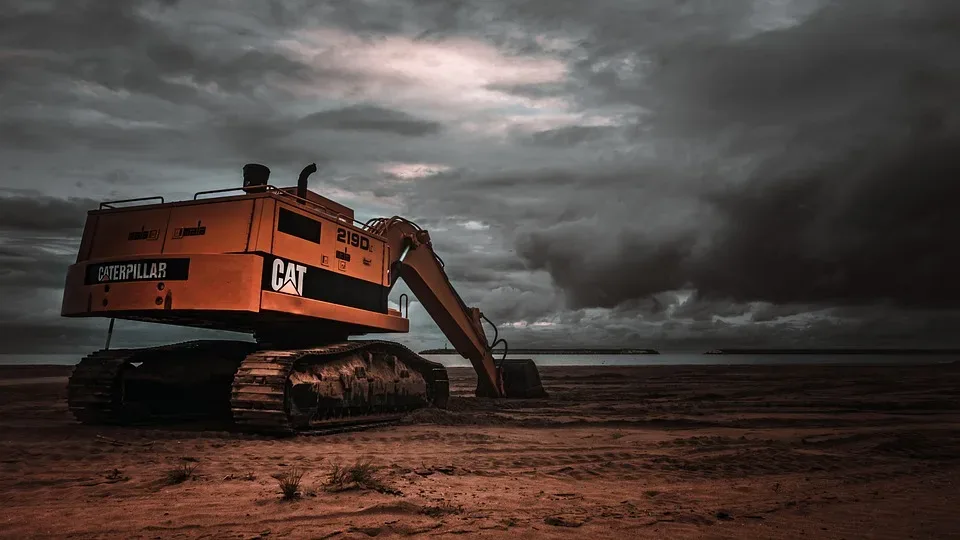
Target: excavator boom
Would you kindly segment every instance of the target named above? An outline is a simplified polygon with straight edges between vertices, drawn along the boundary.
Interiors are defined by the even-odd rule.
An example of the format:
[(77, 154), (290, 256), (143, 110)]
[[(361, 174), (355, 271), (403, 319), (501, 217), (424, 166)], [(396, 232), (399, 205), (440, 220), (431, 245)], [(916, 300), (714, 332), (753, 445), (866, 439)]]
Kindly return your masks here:
[(386, 238), (391, 254), (391, 287), (399, 277), (406, 283), (456, 350), (471, 362), (478, 375), (477, 395), (481, 397), (505, 397), (502, 373), (494, 358), (482, 326), (480, 309), (467, 307), (450, 282), (444, 270), (442, 262), (433, 250), (428, 231), (405, 219), (396, 216), (388, 219), (382, 218), (367, 223), (372, 232)]

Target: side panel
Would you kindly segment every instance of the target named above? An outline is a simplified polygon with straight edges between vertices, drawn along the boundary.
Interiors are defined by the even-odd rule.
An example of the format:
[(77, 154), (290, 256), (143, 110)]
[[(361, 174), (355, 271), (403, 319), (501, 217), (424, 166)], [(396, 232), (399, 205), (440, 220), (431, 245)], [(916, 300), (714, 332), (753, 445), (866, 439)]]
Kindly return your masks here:
[(343, 223), (331, 222), (331, 228), (335, 234), (333, 235), (333, 254), (336, 261), (336, 271), (348, 276), (379, 284), (383, 284), (383, 263), (386, 251), (384, 242), (368, 235), (356, 228)]
[(88, 259), (123, 256), (157, 254), (162, 252), (170, 209), (166, 208), (122, 211), (99, 214), (96, 219), (96, 226)]
[(325, 319), (365, 327), (374, 332), (409, 332), (409, 321), (404, 318), (390, 314), (373, 312), (336, 304), (273, 292), (268, 290), (262, 293), (261, 312), (274, 312), (282, 314), (292, 314)]
[(262, 258), (256, 255), (195, 255), (188, 257), (158, 257), (113, 259), (101, 262), (76, 264), (69, 267), (61, 313), (65, 316), (109, 316), (110, 312), (155, 310), (160, 311), (172, 310), (241, 311), (255, 312), (259, 310)]
[[(388, 284), (384, 276), (386, 245), (383, 241), (345, 223), (321, 217), (289, 204), (277, 202), (270, 229), (274, 231), (271, 252), (275, 257), (268, 256), (264, 266), (263, 287), (265, 291), (278, 292), (381, 313), (387, 313)], [(264, 211), (262, 222), (270, 217)]]
[(387, 303), (388, 289), (379, 283), (374, 283), (329, 270), (270, 255), (265, 255), (261, 285), (263, 290), (321, 301), (353, 308), (382, 313), (387, 313)]
[(373, 283), (383, 284), (384, 242), (368, 235), (356, 228), (314, 215), (287, 204), (278, 203), (272, 226), (274, 232), (271, 250), (260, 250), (269, 251), (276, 255)]
[(241, 200), (229, 202), (219, 202), (176, 207), (170, 210), (169, 224), (163, 248), (163, 254), (233, 253), (246, 251), (253, 216), (254, 200)]
[(251, 238), (249, 249), (250, 251), (271, 252), (273, 248), (273, 242), (274, 230), (276, 226), (276, 210), (277, 202), (272, 198), (265, 198), (260, 200), (262, 205), (259, 215), (259, 223), (255, 227), (257, 231), (256, 235)]
[[(263, 276), (274, 272), (264, 272), (264, 263), (269, 260), (272, 270), (273, 258), (254, 254), (219, 254), (213, 255), (125, 257), (73, 265), (69, 267), (60, 314), (69, 317), (101, 317), (134, 318), (246, 332), (253, 332), (259, 325), (312, 320), (321, 330), (325, 321), (354, 325), (359, 332), (407, 332), (410, 323), (398, 315), (345, 305), (341, 297), (337, 303), (312, 299), (289, 290), (274, 292), (269, 284), (264, 291)], [(358, 291), (354, 286), (344, 287), (319, 287), (326, 291), (339, 291), (334, 295)], [(301, 283), (295, 273), (291, 284), (310, 291), (309, 276)], [(345, 277), (324, 270), (327, 275)]]
[(254, 200), (254, 207), (251, 219), (249, 236), (247, 242), (247, 251), (257, 251), (256, 245), (259, 237), (261, 226), (263, 222), (263, 213), (266, 202), (264, 199), (260, 198)]

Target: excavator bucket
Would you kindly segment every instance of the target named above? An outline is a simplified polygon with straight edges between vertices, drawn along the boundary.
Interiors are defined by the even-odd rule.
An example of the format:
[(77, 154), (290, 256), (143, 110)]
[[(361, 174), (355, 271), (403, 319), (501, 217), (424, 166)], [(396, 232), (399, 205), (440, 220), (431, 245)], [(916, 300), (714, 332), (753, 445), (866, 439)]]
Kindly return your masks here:
[(547, 398), (548, 395), (542, 385), (537, 367), (532, 359), (512, 359), (503, 359), (499, 364), (503, 379), (503, 385), (506, 398)]

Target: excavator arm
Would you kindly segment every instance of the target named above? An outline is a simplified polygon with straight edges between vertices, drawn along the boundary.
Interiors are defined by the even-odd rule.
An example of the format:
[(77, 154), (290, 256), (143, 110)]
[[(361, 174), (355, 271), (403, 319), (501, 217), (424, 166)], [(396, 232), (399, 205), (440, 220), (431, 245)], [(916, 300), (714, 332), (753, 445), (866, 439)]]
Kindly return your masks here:
[(478, 397), (546, 397), (535, 364), (530, 360), (513, 359), (496, 362), (491, 349), (497, 343), (489, 344), (482, 325), (483, 316), (479, 309), (467, 306), (451, 284), (440, 259), (433, 250), (428, 231), (403, 218), (397, 216), (390, 218), (379, 218), (366, 223), (371, 231), (387, 239), (391, 255), (391, 287), (401, 277), (459, 354), (470, 361), (477, 373), (478, 381), (476, 393)]
[(494, 359), (491, 348), (482, 326), (480, 309), (467, 307), (450, 282), (444, 270), (442, 262), (433, 250), (428, 231), (405, 219), (394, 217), (389, 219), (383, 218), (367, 223), (372, 231), (386, 238), (390, 247), (391, 259), (391, 287), (401, 277), (457, 351), (471, 362), (478, 375), (477, 396), (482, 397), (505, 397), (502, 374)]

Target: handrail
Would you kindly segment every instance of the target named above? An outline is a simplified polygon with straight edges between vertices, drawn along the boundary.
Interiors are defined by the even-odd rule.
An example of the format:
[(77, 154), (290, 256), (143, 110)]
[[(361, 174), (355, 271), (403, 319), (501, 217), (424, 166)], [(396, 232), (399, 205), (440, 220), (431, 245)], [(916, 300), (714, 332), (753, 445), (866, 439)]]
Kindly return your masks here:
[[(370, 230), (366, 224), (355, 219), (348, 217), (321, 204), (298, 196), (283, 189), (272, 185), (252, 186), (258, 188), (264, 188), (264, 190), (282, 196), (291, 198), (298, 202), (316, 209), (339, 221), (347, 223), (367, 232), (377, 233)], [(147, 197), (101, 202), (100, 209), (116, 209), (110, 205), (122, 203), (135, 202), (150, 200), (159, 200), (162, 205), (165, 201), (162, 196)], [(246, 191), (251, 188), (237, 187), (200, 191), (195, 193), (193, 197), (194, 201), (198, 200), (201, 195), (224, 193), (235, 191)]]
[(203, 195), (219, 193), (224, 193), (241, 190), (246, 192), (247, 189), (258, 188), (264, 188), (264, 190), (276, 193), (282, 196), (289, 197), (304, 204), (318, 209), (339, 221), (343, 221), (352, 225), (358, 225), (364, 231), (363, 223), (357, 220), (350, 218), (323, 205), (308, 199), (302, 198), (283, 189), (266, 183), (265, 185), (253, 186), (247, 188), (241, 187), (226, 188), (214, 190), (199, 191), (194, 194), (193, 200), (198, 200), (199, 196)]
[(308, 206), (312, 206), (336, 218), (337, 220), (346, 222), (352, 224), (356, 223), (362, 225), (362, 222), (349, 218), (338, 212), (333, 211), (325, 206), (308, 199), (302, 198), (295, 194), (292, 194), (282, 189), (271, 186), (268, 186), (282, 196), (286, 196), (303, 203)]
[(194, 194), (193, 200), (198, 200), (199, 195), (203, 195), (217, 193), (222, 193), (241, 190), (245, 189), (242, 187), (235, 187), (231, 188), (226, 188), (213, 190), (199, 191)]
[(402, 318), (404, 312), (403, 307), (406, 302), (406, 317), (404, 318), (409, 318), (409, 297), (406, 293), (402, 293), (399, 298), (398, 303), (399, 310)]
[(116, 204), (134, 202), (159, 199), (161, 205), (165, 202), (163, 196), (153, 196), (149, 197), (144, 197), (128, 199), (121, 200), (105, 201), (100, 203), (99, 209), (116, 209), (111, 205)]

